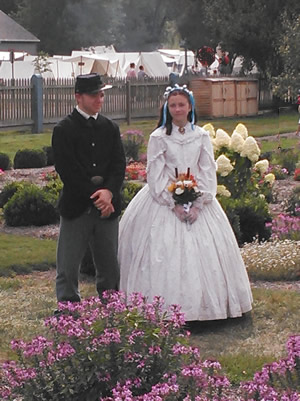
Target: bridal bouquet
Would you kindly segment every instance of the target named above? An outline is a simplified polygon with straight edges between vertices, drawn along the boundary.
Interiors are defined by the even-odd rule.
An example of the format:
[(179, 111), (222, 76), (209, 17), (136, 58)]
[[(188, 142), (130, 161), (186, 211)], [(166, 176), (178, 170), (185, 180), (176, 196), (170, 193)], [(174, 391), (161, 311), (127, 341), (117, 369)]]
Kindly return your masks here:
[(188, 168), (186, 173), (182, 173), (178, 174), (178, 171), (176, 167), (175, 172), (176, 181), (172, 182), (168, 187), (168, 190), (171, 192), (176, 204), (183, 205), (186, 212), (188, 213), (190, 208), (192, 205), (193, 201), (197, 199), (202, 194), (198, 187), (194, 177), (190, 173), (190, 169)]

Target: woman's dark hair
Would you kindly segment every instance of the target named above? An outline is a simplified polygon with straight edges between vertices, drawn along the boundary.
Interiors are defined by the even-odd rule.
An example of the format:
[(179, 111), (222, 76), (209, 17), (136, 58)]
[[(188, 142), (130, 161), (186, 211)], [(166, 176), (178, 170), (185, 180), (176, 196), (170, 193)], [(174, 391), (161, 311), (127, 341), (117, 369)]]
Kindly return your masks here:
[[(166, 122), (165, 126), (166, 128), (166, 135), (171, 135), (172, 127), (172, 118), (170, 113), (169, 112), (168, 106), (167, 105)], [(170, 94), (168, 98), (168, 99), (172, 96), (177, 96), (175, 95), (181, 94), (185, 96), (188, 100), (188, 101), (191, 105), (190, 99), (188, 94), (181, 90), (176, 90)], [(158, 123), (156, 128), (160, 127), (162, 125), (163, 119), (164, 108), (164, 104), (163, 104), (160, 109), (160, 114)], [(187, 120), (191, 122), (192, 120), (192, 109), (187, 116)], [(194, 111), (194, 121), (195, 125), (197, 121), (197, 117), (195, 109)]]

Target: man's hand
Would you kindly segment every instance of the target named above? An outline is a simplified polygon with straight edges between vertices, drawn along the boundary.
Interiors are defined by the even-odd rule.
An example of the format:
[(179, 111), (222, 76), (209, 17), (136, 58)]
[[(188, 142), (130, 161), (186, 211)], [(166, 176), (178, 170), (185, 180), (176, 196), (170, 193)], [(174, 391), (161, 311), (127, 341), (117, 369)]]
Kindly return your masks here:
[(94, 200), (94, 204), (97, 209), (101, 211), (101, 216), (104, 217), (109, 217), (111, 213), (115, 212), (114, 211), (114, 208), (111, 202), (112, 198), (112, 195), (110, 191), (106, 189), (99, 189), (92, 194), (90, 198)]

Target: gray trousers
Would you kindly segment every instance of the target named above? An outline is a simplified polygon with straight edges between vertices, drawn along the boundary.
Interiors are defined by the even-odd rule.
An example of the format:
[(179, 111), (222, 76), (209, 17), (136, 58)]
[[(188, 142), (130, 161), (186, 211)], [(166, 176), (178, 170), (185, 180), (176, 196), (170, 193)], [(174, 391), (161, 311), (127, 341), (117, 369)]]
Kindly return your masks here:
[(93, 207), (77, 218), (69, 220), (61, 217), (60, 222), (60, 230), (57, 247), (57, 264), (56, 287), (56, 295), (59, 302), (67, 301), (78, 302), (81, 300), (78, 284), (80, 265), (88, 246), (90, 246), (96, 272), (96, 285), (99, 296), (101, 296), (103, 291), (118, 288), (120, 274), (117, 257), (118, 239), (118, 227), (119, 223), (118, 218), (112, 220), (106, 219), (101, 219), (96, 208)]

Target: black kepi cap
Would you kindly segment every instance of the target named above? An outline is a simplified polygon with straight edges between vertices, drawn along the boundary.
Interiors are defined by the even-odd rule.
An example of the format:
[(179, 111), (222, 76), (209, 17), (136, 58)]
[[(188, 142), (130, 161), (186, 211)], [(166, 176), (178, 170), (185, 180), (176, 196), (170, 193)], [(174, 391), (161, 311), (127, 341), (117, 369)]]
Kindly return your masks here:
[(112, 88), (112, 86), (111, 85), (107, 85), (103, 83), (99, 74), (95, 73), (80, 75), (79, 74), (76, 78), (75, 87), (75, 93), (82, 94), (96, 94), (100, 92), (101, 91)]

